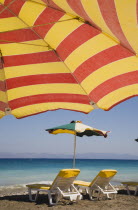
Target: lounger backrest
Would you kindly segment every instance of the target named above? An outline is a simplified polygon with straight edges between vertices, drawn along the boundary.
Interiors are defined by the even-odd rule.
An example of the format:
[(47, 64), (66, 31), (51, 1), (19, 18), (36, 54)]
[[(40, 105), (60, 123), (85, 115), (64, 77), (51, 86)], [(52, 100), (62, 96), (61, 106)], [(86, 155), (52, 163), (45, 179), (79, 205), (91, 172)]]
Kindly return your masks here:
[(71, 183), (72, 185), (74, 181), (80, 172), (80, 170), (78, 169), (65, 169), (61, 170), (53, 182), (53, 183), (50, 189), (53, 190), (57, 188), (58, 186), (61, 190), (65, 191), (69, 189), (71, 185)]
[(114, 177), (117, 172), (116, 170), (109, 169), (107, 170), (101, 170), (98, 175), (94, 178), (90, 185), (92, 187), (96, 187), (97, 185), (103, 189), (106, 188), (106, 187), (109, 183), (112, 178)]

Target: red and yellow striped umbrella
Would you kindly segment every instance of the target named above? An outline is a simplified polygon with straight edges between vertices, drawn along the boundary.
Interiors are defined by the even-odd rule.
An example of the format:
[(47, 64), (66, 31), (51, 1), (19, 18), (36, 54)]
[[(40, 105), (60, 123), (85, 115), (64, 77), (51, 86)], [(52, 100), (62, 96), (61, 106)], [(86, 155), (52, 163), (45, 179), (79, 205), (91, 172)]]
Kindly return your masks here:
[(18, 118), (20, 118), (50, 110), (63, 109), (73, 110), (88, 113), (96, 108), (108, 110), (117, 104), (131, 97), (138, 95), (138, 27), (138, 2), (135, 0), (75, 0), (0, 0), (0, 83), (0, 118), (7, 114), (11, 114)]

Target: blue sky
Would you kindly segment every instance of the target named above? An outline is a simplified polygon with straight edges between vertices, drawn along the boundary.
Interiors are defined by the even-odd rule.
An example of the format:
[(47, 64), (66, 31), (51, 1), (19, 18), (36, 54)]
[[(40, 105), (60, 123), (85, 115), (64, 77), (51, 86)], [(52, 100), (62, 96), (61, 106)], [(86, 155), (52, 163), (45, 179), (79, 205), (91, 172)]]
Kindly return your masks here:
[(64, 154), (73, 154), (73, 135), (69, 134), (63, 134), (53, 135), (46, 132), (44, 129), (68, 123), (73, 120), (81, 120), (84, 124), (103, 130), (107, 130), (111, 131), (108, 138), (94, 136), (90, 137), (77, 138), (77, 153), (106, 153), (123, 154), (138, 155), (138, 143), (134, 139), (138, 137), (138, 97), (134, 97), (116, 106), (109, 111), (104, 111), (99, 109), (95, 110), (88, 114), (81, 113), (72, 111), (61, 110), (45, 112), (45, 113), (21, 119), (17, 119), (10, 115), (0, 119), (0, 152), (21, 153), (41, 153)]

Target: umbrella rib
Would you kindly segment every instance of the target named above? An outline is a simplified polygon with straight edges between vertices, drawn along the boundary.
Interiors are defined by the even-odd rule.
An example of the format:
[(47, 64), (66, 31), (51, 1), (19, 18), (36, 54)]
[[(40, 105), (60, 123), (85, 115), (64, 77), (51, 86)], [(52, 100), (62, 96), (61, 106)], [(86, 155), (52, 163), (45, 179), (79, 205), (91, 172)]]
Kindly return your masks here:
[(32, 44), (20, 42), (15, 42), (7, 40), (0, 40), (0, 42), (12, 43), (21, 44), (28, 45), (32, 45), (38, 47), (49, 47), (49, 45), (44, 45)]
[(44, 47), (48, 47), (50, 45), (41, 45), (31, 44), (27, 43), (17, 42), (6, 40), (0, 40), (0, 42), (13, 43), (19, 44), (30, 45), (37, 46), (41, 47), (39, 46)]
[[(51, 24), (63, 22), (73, 20), (73, 19), (80, 20), (78, 17), (70, 18), (66, 20), (57, 21), (53, 22), (46, 23), (38, 25), (31, 26), (31, 27), (27, 25), (24, 21), (17, 16), (15, 17), (19, 18), (27, 27), (23, 28), (26, 29), (30, 29), (31, 30), (40, 37), (41, 36), (34, 31), (35, 30), (32, 30), (33, 28), (40, 26), (48, 25)], [(19, 29), (9, 30), (11, 31), (15, 31), (20, 29), (18, 28)], [(3, 31), (6, 32), (10, 32), (8, 31)], [(8, 10), (10, 9), (8, 8), (7, 8)], [(2, 32), (0, 32), (0, 33), (4, 33)], [(42, 36), (41, 39), (43, 39)], [(15, 15), (14, 12), (13, 14)]]
[(1, 5), (4, 7), (0, 12), (0, 15), (4, 10), (8, 9), (9, 6), (17, 0), (14, 0), (12, 1), (7, 5), (6, 6), (1, 3), (0, 4)]

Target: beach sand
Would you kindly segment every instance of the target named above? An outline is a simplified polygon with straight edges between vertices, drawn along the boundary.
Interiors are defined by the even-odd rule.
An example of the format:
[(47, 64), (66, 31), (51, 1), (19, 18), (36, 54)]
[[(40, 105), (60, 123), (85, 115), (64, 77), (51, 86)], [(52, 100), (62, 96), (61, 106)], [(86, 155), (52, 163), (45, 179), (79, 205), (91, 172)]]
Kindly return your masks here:
[(0, 210), (51, 210), (77, 210), (81, 209), (82, 210), (91, 210), (89, 209), (98, 210), (106, 210), (110, 209), (115, 210), (137, 210), (138, 208), (138, 195), (134, 197), (134, 192), (132, 188), (131, 193), (131, 195), (127, 195), (127, 193), (125, 189), (120, 189), (117, 194), (116, 199), (109, 200), (91, 201), (89, 200), (88, 196), (85, 195), (83, 200), (82, 200), (77, 203), (73, 203), (73, 204), (69, 203), (69, 201), (60, 202), (57, 206), (49, 207), (48, 203), (48, 199), (46, 194), (40, 194), (37, 202), (30, 202), (28, 197), (28, 193), (26, 188), (8, 189), (4, 189), (4, 188), (0, 190)]

